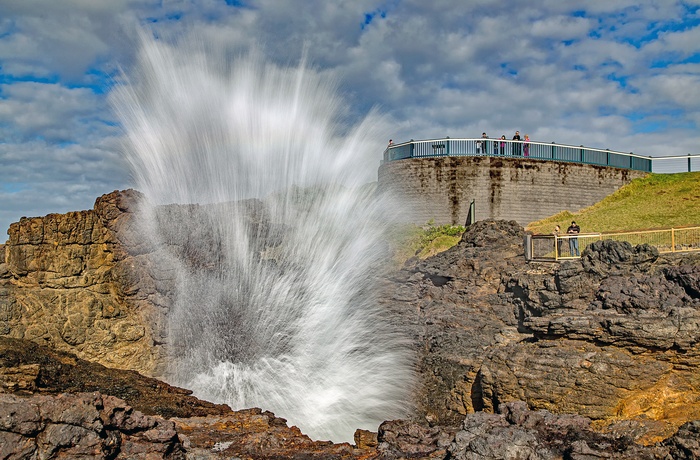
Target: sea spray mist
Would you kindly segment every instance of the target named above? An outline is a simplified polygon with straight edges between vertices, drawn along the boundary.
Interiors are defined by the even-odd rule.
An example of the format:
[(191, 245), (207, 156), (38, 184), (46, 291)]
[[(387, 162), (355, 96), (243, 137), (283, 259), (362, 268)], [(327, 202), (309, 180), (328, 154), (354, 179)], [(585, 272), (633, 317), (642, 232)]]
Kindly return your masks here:
[(368, 169), (376, 172), (382, 140), (382, 119), (373, 113), (353, 126), (343, 121), (345, 106), (334, 85), (306, 66), (277, 66), (255, 56), (235, 57), (212, 47), (174, 44), (143, 37), (139, 57), (114, 90), (111, 100), (125, 132), (125, 153), (137, 188), (148, 198), (139, 215), (144, 236), (165, 255), (159, 259), (178, 281), (174, 304), (168, 314), (169, 383), (191, 389), (200, 398), (229, 405), (235, 409), (258, 407), (273, 411), (314, 438), (350, 442), (355, 428), (375, 430), (381, 421), (408, 415), (412, 376), (412, 355), (405, 339), (391, 325), (376, 301), (376, 285), (386, 252), (386, 231), (392, 224), (392, 206), (368, 188)]

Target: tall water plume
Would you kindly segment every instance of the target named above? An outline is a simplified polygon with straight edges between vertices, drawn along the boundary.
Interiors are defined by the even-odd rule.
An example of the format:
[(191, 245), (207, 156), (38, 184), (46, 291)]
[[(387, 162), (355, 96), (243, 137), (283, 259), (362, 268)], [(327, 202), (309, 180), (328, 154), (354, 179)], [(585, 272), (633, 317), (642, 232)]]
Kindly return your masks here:
[(367, 167), (377, 170), (377, 140), (379, 119), (373, 114), (350, 129), (340, 121), (343, 104), (334, 86), (306, 66), (278, 67), (254, 57), (238, 58), (201, 46), (196, 51), (145, 39), (135, 69), (113, 93), (113, 103), (128, 137), (126, 152), (136, 186), (149, 200), (141, 215), (145, 235), (166, 253), (165, 263), (177, 273), (177, 297), (169, 315), (170, 382), (193, 390), (196, 396), (240, 408), (257, 406), (274, 411), (316, 439), (351, 440), (355, 428), (375, 429), (381, 421), (406, 415), (411, 382), (411, 358), (401, 336), (392, 329), (376, 302), (374, 286), (383, 254), (385, 233), (392, 220), (390, 211), (365, 184)]

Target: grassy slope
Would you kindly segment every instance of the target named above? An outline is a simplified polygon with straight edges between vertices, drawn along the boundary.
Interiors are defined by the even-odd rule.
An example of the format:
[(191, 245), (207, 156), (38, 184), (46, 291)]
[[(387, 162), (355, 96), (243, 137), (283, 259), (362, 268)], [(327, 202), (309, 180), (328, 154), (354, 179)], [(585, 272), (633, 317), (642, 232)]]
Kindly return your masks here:
[[(526, 229), (536, 233), (550, 233), (557, 224), (565, 231), (572, 220), (576, 220), (584, 232), (608, 232), (691, 226), (700, 226), (700, 172), (673, 174), (651, 174), (644, 178), (635, 180), (599, 202), (574, 214), (565, 211), (540, 221), (530, 223)], [(408, 259), (414, 256), (423, 259), (449, 248), (459, 241), (463, 228), (447, 226), (436, 226), (429, 223), (424, 227), (409, 225), (397, 226), (390, 237), (394, 266), (399, 267)]]
[(599, 202), (574, 214), (564, 211), (548, 218), (529, 224), (526, 229), (536, 233), (551, 233), (555, 225), (559, 224), (563, 232), (574, 219), (584, 232), (609, 232), (691, 226), (700, 226), (700, 172), (674, 174), (651, 174), (644, 178), (635, 180)]
[(400, 225), (395, 228), (390, 236), (389, 240), (391, 247), (393, 264), (397, 269), (407, 260), (414, 256), (423, 259), (448, 249), (458, 243), (465, 229), (461, 226), (453, 226), (449, 225), (437, 226), (430, 223), (423, 227), (419, 227), (415, 225)]

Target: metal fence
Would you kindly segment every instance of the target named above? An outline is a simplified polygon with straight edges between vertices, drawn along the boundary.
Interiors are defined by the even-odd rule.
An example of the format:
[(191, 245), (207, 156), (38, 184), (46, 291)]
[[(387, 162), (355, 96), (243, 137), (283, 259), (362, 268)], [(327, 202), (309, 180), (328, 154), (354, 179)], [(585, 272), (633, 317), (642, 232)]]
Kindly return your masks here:
[(541, 160), (551, 160), (613, 167), (650, 172), (676, 172), (700, 170), (700, 155), (695, 155), (668, 157), (651, 157), (628, 153), (577, 146), (529, 141), (517, 141), (501, 139), (460, 139), (445, 138), (426, 140), (412, 141), (388, 146), (383, 155), (383, 162), (387, 162), (411, 158), (424, 158), (454, 156), (483, 156), (517, 158), (527, 158)]
[(569, 235), (529, 235), (525, 243), (529, 245), (526, 249), (527, 258), (531, 260), (554, 261), (580, 258), (580, 253), (589, 245), (595, 241), (606, 240), (626, 241), (633, 245), (648, 244), (657, 248), (662, 253), (700, 251), (700, 227), (688, 227), (657, 230), (615, 233), (582, 233), (575, 236)]

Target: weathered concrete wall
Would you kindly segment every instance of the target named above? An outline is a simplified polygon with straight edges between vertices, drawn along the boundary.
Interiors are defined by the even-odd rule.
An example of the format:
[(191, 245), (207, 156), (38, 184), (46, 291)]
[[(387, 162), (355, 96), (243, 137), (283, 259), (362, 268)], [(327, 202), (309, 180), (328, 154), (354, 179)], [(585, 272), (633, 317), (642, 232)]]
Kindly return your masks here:
[(470, 201), (475, 200), (476, 220), (495, 219), (515, 220), (522, 225), (567, 210), (574, 212), (595, 203), (636, 178), (645, 176), (645, 172), (606, 167), (540, 160), (487, 157), (445, 157), (443, 158), (407, 159), (382, 164), (379, 169), (378, 187), (381, 192), (393, 192), (402, 207), (402, 220), (422, 225), (432, 219), (438, 224), (464, 224), (468, 213)]

